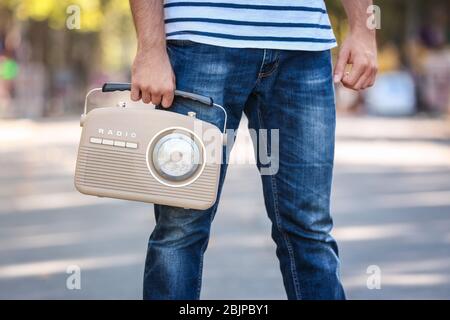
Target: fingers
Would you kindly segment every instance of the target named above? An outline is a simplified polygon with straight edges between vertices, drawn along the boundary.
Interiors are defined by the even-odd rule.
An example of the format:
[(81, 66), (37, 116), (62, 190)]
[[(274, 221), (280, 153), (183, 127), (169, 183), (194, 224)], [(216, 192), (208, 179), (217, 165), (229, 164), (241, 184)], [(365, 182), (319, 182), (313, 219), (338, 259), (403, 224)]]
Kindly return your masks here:
[(151, 103), (156, 106), (160, 105), (162, 98), (162, 94), (158, 91), (152, 91), (151, 98)]
[(368, 83), (373, 74), (371, 69), (369, 68), (367, 68), (362, 76), (357, 81), (353, 88), (355, 90), (362, 90), (367, 88), (368, 87)]
[(142, 97), (142, 101), (147, 104), (151, 103), (152, 101), (152, 96), (149, 90), (141, 90)]
[(174, 91), (170, 91), (172, 92), (163, 95), (161, 104), (164, 108), (168, 108), (172, 105), (174, 98)]
[(166, 90), (165, 94), (163, 94), (161, 104), (164, 108), (168, 108), (172, 105), (174, 98), (174, 93), (176, 85), (176, 81), (174, 73), (172, 72), (171, 80), (172, 86), (169, 86)]
[(352, 66), (351, 71), (345, 75), (342, 81), (345, 87), (356, 90), (356, 87), (355, 87), (357, 83), (361, 78), (365, 72), (366, 71), (366, 67), (365, 63), (361, 60), (355, 60), (355, 61)]
[(136, 101), (142, 99), (142, 103), (143, 102), (147, 104), (151, 103), (154, 105), (161, 105), (166, 108), (170, 107), (172, 105), (174, 98), (174, 85), (170, 85), (165, 87), (161, 89), (156, 89), (146, 85), (141, 85), (137, 82), (133, 82), (131, 92), (131, 100)]
[(349, 50), (344, 47), (340, 52), (337, 61), (334, 74), (334, 82), (337, 83), (341, 82), (343, 80), (344, 76), (345, 69), (349, 60), (350, 60), (350, 50)]
[(363, 90), (373, 86), (375, 81), (378, 69), (378, 67), (374, 64), (367, 67), (365, 72), (354, 86), (353, 89), (356, 90)]
[(175, 76), (166, 50), (163, 47), (162, 50), (156, 50), (150, 54), (145, 51), (138, 50), (132, 68), (132, 88), (131, 97), (135, 102), (141, 98), (145, 104), (151, 103), (157, 106), (161, 104), (165, 107), (168, 107), (172, 104), (175, 87)]
[[(136, 87), (139, 90), (141, 98), (142, 98), (142, 102), (147, 104), (152, 103), (153, 103), (152, 99), (154, 99), (151, 88), (149, 86), (143, 85), (138, 82), (133, 82), (132, 87), (132, 88)], [(133, 100), (136, 101), (138, 100)]]
[[(171, 106), (174, 99), (174, 86), (170, 85), (158, 90), (154, 89), (148, 89), (144, 92), (148, 92), (149, 100), (152, 104), (157, 106), (161, 104), (164, 108), (168, 108)], [(146, 103), (149, 103), (144, 100), (142, 100)]]
[[(376, 54), (356, 48), (344, 44), (339, 54), (336, 65), (334, 75), (334, 82), (337, 83), (341, 82), (347, 88), (354, 90), (362, 90), (368, 88), (374, 84), (377, 72), (377, 67)], [(351, 65), (351, 71), (346, 72), (347, 65)]]
[(372, 86), (374, 84), (377, 72), (377, 66), (375, 62), (372, 62), (368, 59), (361, 58), (356, 60), (352, 67), (351, 72), (344, 76), (342, 82), (344, 86), (350, 89), (357, 90), (362, 90)]
[(366, 87), (372, 87), (374, 85), (378, 71), (378, 66), (375, 62), (371, 67), (372, 71), (372, 75), (371, 76), (368, 80), (366, 85), (368, 86)]
[(132, 84), (131, 92), (130, 96), (132, 101), (137, 101), (141, 99), (141, 92), (139, 86)]

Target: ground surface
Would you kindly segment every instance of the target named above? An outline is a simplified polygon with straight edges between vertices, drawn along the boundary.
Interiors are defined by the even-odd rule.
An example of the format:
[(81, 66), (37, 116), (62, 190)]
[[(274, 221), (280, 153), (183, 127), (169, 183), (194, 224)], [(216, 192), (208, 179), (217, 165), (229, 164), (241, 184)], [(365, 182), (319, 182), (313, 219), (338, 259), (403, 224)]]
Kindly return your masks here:
[[(64, 299), (93, 298), (135, 299), (141, 297), (141, 282), (147, 239), (154, 224), (151, 205), (83, 196), (74, 191), (72, 180), (79, 130), (76, 118), (56, 121), (0, 121), (0, 298), (60, 298)], [(341, 118), (338, 125), (333, 204), (335, 223), (334, 235), (339, 241), (342, 260), (342, 274), (348, 297), (353, 299), (432, 298), (450, 298), (450, 124), (442, 120), (361, 118)], [(269, 236), (270, 226), (265, 214), (258, 174), (253, 166), (232, 166), (229, 172), (218, 214), (214, 223), (210, 245), (206, 256), (202, 298), (223, 298), (285, 299), (274, 246)], [(66, 289), (67, 269), (70, 265), (81, 266), (81, 290)], [(366, 285), (367, 267), (375, 265), (381, 269), (381, 290), (369, 290)], [(234, 152), (251, 152), (249, 140), (241, 136)]]

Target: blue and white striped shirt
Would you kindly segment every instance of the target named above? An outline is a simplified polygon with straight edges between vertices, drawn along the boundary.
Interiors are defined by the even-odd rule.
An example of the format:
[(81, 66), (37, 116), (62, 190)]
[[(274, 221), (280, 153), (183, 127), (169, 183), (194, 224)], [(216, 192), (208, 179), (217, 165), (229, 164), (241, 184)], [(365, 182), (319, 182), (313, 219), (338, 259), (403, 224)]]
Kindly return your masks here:
[(166, 35), (167, 39), (180, 39), (220, 46), (240, 48), (258, 48), (296, 50), (317, 51), (326, 50), (336, 46), (336, 42), (327, 12), (324, 0), (171, 0), (164, 0), (164, 8)]

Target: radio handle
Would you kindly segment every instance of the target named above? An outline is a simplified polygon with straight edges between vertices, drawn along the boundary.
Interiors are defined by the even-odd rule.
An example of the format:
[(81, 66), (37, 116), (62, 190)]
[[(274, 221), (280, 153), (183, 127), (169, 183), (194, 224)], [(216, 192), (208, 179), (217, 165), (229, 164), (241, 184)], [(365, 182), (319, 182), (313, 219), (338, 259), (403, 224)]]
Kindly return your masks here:
[[(201, 103), (208, 106), (213, 107), (219, 108), (224, 114), (224, 124), (222, 133), (223, 133), (225, 137), (228, 116), (225, 108), (218, 104), (213, 102), (212, 98), (197, 94), (187, 92), (179, 90), (175, 90), (174, 94), (177, 96), (193, 100)], [(95, 88), (89, 91), (85, 99), (84, 108), (84, 112), (81, 117), (80, 125), (83, 126), (84, 119), (88, 112), (88, 98), (92, 93), (97, 92), (129, 91), (131, 90), (131, 83), (106, 83), (100, 88)]]
[[(173, 95), (180, 97), (192, 100), (206, 105), (210, 107), (214, 105), (213, 99), (210, 97), (205, 96), (193, 93), (183, 91), (179, 90), (175, 90)], [(125, 91), (130, 91), (131, 89), (131, 84), (129, 83), (105, 83), (102, 88), (102, 92)]]

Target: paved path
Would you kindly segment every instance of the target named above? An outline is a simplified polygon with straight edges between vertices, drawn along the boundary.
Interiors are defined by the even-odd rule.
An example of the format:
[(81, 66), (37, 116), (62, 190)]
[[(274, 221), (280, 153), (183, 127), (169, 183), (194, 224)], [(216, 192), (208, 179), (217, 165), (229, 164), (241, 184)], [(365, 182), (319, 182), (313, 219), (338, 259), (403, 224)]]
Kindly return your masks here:
[[(83, 196), (74, 191), (72, 179), (79, 128), (75, 118), (56, 121), (0, 121), (0, 298), (108, 298), (133, 299), (141, 297), (141, 282), (147, 238), (154, 224), (151, 205)], [(450, 124), (442, 120), (358, 118), (339, 118), (333, 206), (336, 227), (334, 233), (340, 244), (343, 278), (349, 299), (450, 298)], [(253, 166), (232, 166), (229, 172), (218, 214), (213, 227), (212, 236), (204, 267), (203, 298), (231, 299), (264, 298), (285, 299), (274, 246), (270, 238), (270, 226), (265, 214), (258, 175)], [(72, 265), (81, 266), (81, 290), (67, 290), (66, 285), (66, 268)], [(381, 271), (381, 290), (369, 290), (366, 285), (367, 267), (376, 265)], [(251, 154), (249, 140), (242, 134), (234, 152)]]

